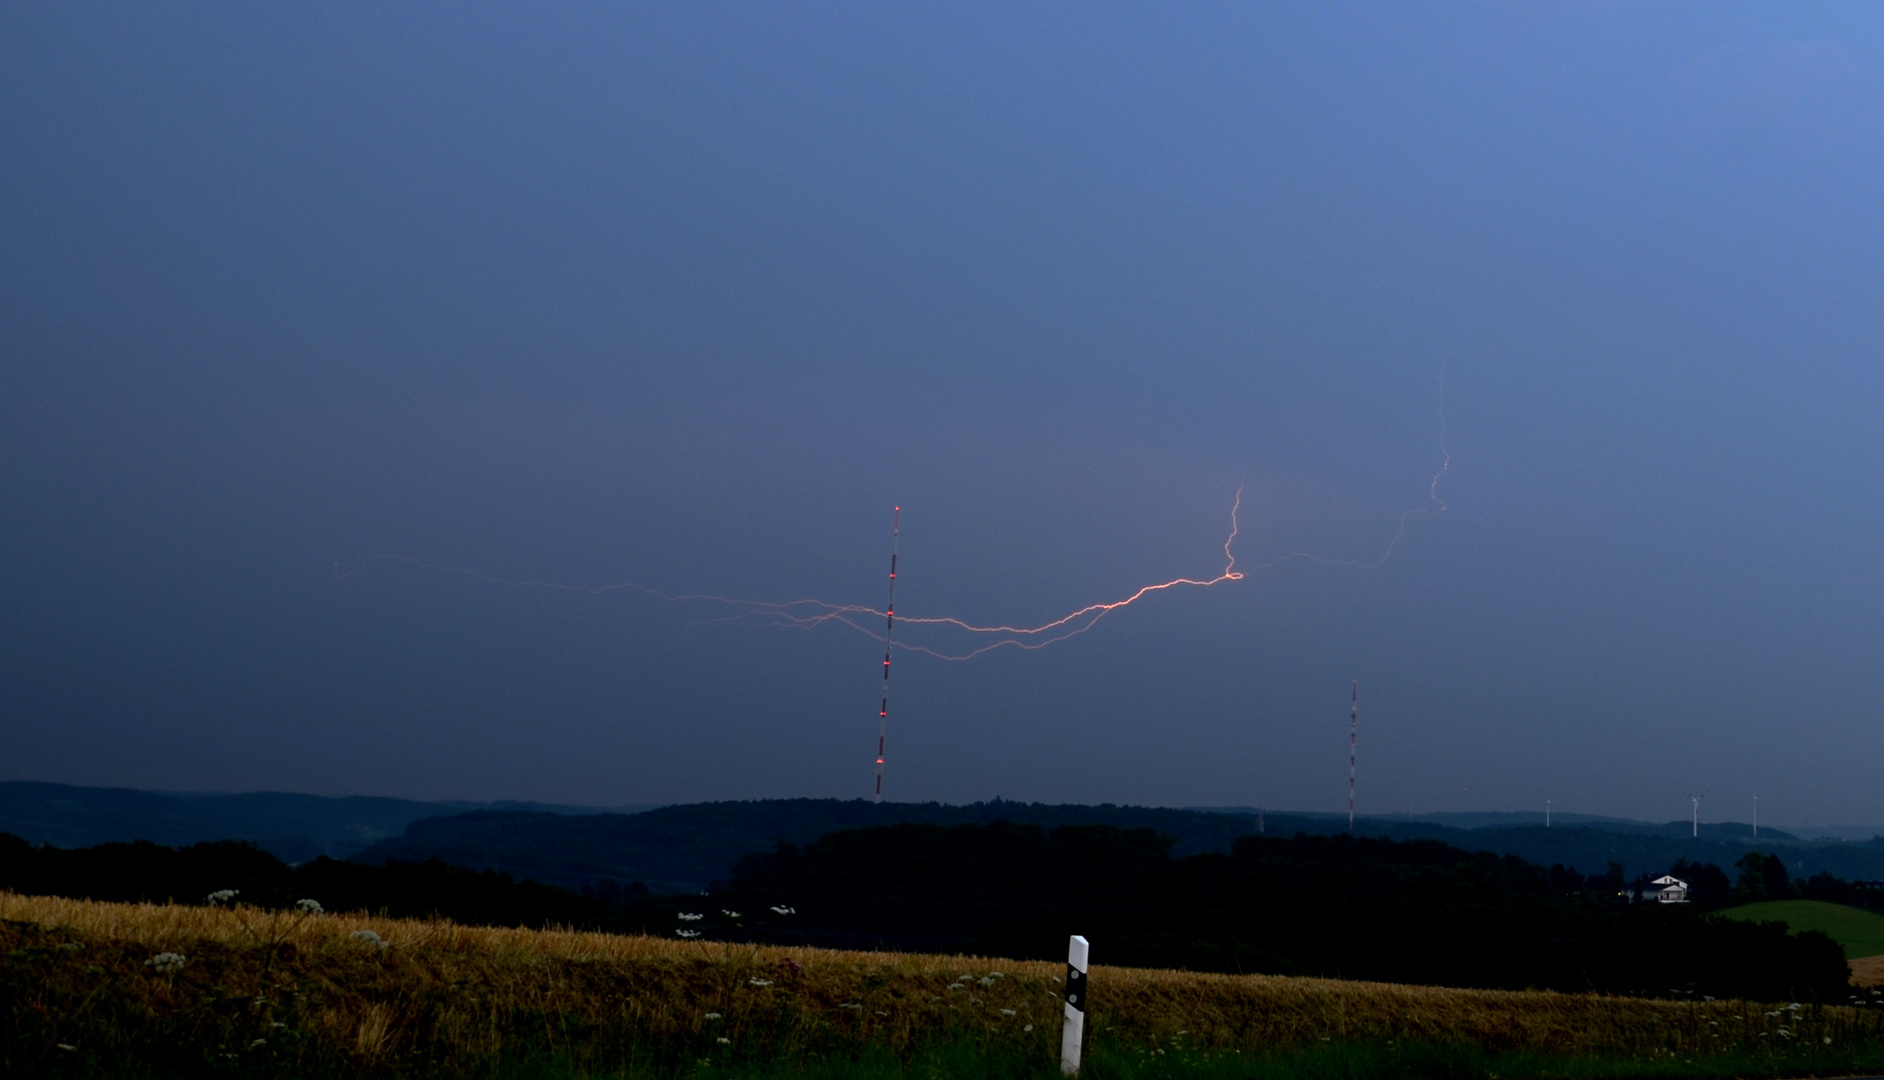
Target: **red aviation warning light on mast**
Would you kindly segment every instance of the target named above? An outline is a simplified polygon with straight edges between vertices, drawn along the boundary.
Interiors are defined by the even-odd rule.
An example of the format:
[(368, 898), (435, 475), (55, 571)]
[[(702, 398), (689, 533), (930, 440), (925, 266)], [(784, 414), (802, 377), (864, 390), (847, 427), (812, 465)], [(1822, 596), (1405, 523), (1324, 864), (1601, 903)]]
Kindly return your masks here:
[(894, 590), (896, 578), (897, 558), (900, 530), (900, 506), (893, 508), (892, 553), (890, 565), (888, 601), (886, 607), (885, 651), (882, 669), (882, 693), (880, 709), (879, 741), (877, 751), (874, 801), (880, 804), (882, 796), (883, 773), (887, 728), (887, 716), (894, 621)]

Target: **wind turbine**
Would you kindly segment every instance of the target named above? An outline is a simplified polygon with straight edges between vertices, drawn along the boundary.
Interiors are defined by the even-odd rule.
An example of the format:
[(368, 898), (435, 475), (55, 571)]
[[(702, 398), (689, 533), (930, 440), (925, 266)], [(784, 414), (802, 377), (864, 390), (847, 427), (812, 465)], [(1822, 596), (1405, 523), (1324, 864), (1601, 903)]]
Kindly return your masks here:
[(1706, 797), (1707, 793), (1704, 792), (1698, 795), (1691, 793), (1688, 794), (1692, 804), (1693, 820), (1693, 827), (1692, 836), (1698, 839), (1698, 809), (1700, 800)]

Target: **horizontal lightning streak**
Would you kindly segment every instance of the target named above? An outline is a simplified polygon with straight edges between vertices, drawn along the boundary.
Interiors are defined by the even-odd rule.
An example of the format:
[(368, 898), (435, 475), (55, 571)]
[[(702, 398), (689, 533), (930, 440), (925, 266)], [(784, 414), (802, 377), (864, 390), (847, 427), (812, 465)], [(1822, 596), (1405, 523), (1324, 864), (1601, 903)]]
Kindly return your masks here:
[[(1239, 517), (1243, 492), (1239, 487), (1231, 508), (1231, 529), (1222, 547), (1227, 562), (1223, 571), (1211, 578), (1177, 578), (1144, 586), (1120, 600), (1090, 604), (1040, 625), (977, 624), (949, 616), (900, 616), (899, 623), (951, 629), (973, 635), (997, 635), (1000, 639), (964, 652), (949, 652), (927, 645), (898, 641), (892, 647), (952, 662), (968, 661), (999, 649), (1039, 650), (1088, 632), (1111, 613), (1155, 594), (1182, 587), (1207, 588), (1243, 580), (1249, 574), (1298, 560), (1326, 566), (1371, 570), (1381, 568), (1392, 558), (1415, 517), (1443, 515), (1448, 506), (1439, 495), (1439, 486), (1453, 461), (1445, 445), (1444, 413), (1441, 409), (1440, 466), (1429, 481), (1427, 504), (1403, 512), (1389, 541), (1378, 558), (1369, 561), (1332, 558), (1305, 551), (1291, 552), (1239, 570), (1233, 548), (1240, 531)], [(431, 572), (459, 576), (502, 587), (541, 589), (596, 596), (629, 591), (673, 603), (707, 603), (737, 609), (725, 615), (692, 621), (687, 628), (733, 623), (811, 631), (835, 622), (888, 645), (886, 634), (861, 620), (888, 622), (888, 611), (864, 605), (834, 603), (814, 598), (779, 601), (764, 601), (702, 593), (670, 593), (630, 581), (598, 586), (529, 579), (506, 579), (477, 570), (429, 562), (406, 555), (367, 554), (358, 567), (344, 572), (335, 564), (336, 581), (352, 578), (376, 562), (400, 563)]]

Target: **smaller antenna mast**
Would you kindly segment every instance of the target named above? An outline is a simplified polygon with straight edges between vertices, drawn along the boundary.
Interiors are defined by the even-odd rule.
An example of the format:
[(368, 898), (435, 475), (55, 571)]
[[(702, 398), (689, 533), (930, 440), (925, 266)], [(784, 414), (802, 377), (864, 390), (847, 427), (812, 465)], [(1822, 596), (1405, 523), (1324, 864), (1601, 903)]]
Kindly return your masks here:
[(1355, 800), (1358, 721), (1358, 679), (1353, 679), (1351, 690), (1350, 731), (1350, 776), (1348, 810), (1348, 830), (1350, 834), (1354, 833), (1356, 800)]
[(885, 652), (882, 671), (882, 694), (880, 710), (879, 744), (876, 759), (876, 769), (874, 802), (881, 803), (887, 724), (887, 708), (889, 695), (892, 641), (894, 618), (894, 591), (900, 530), (900, 505), (893, 509), (892, 554), (890, 565), (888, 599), (886, 610)]

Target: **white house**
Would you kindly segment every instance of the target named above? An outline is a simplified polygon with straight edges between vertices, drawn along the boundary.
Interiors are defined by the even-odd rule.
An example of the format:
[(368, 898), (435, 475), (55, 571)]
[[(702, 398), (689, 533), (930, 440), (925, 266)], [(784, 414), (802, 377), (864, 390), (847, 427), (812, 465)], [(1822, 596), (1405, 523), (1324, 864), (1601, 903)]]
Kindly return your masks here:
[(1648, 882), (1648, 888), (1644, 890), (1644, 899), (1652, 898), (1659, 903), (1688, 903), (1689, 884), (1668, 874)]

